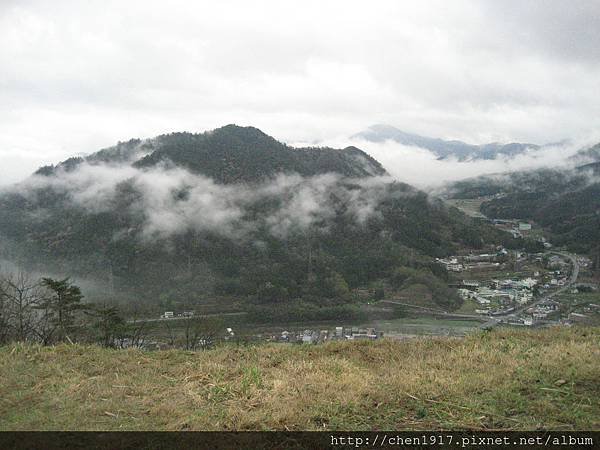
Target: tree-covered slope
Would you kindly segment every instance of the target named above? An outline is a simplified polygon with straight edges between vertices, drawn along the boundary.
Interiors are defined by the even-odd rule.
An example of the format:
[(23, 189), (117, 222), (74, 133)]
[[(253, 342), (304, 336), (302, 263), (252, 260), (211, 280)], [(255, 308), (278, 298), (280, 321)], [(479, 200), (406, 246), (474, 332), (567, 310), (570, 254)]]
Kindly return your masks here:
[(424, 272), (438, 304), (452, 309), (460, 302), (454, 293), (441, 288), (445, 274), (433, 260), (467, 246), (479, 248), (495, 244), (518, 245), (505, 234), (469, 218), (405, 184), (374, 176), (386, 173), (378, 163), (359, 149), (290, 149), (256, 129), (230, 126), (199, 135), (180, 133), (143, 142), (133, 140), (99, 152), (84, 159), (73, 159), (37, 172), (36, 176), (0, 194), (0, 257), (19, 260), (32, 269), (68, 274), (97, 281), (108, 292), (124, 292), (148, 302), (174, 300), (192, 302), (220, 295), (275, 304), (300, 299), (322, 303), (348, 301), (350, 289), (390, 279), (397, 268), (409, 266)]
[(600, 246), (600, 181), (598, 167), (599, 161), (595, 161), (600, 144), (577, 153), (577, 161), (586, 163), (572, 168), (529, 170), (494, 176), (485, 176), (454, 183), (449, 189), (449, 194), (455, 198), (472, 198), (484, 196), (495, 196), (481, 204), (481, 212), (490, 218), (509, 219), (531, 219), (543, 226), (551, 233), (555, 244), (568, 246), (575, 251), (590, 251)]
[(149, 168), (161, 165), (173, 165), (211, 178), (220, 183), (229, 183), (259, 181), (281, 173), (295, 173), (305, 176), (310, 176), (332, 172), (348, 177), (379, 176), (387, 174), (381, 164), (364, 152), (354, 147), (343, 149), (321, 148), (294, 148), (277, 141), (256, 128), (228, 125), (208, 132), (196, 134), (183, 132), (164, 135), (144, 141), (134, 139), (100, 151), (85, 158), (71, 158), (57, 165), (41, 168), (37, 173), (47, 175), (55, 173), (57, 169), (70, 170), (85, 162), (92, 164), (109, 163), (129, 163), (138, 168)]
[(280, 173), (296, 173), (307, 176), (333, 172), (350, 177), (357, 177), (373, 175), (386, 175), (385, 171), (379, 163), (362, 151), (352, 147), (342, 150), (323, 148), (304, 148), (294, 149), (279, 142), (254, 127), (238, 127), (233, 124), (204, 134), (176, 133), (159, 138), (159, 149), (135, 163), (135, 167), (146, 168), (169, 161), (176, 165), (207, 176), (224, 183), (259, 180)]
[(575, 251), (586, 252), (594, 250), (600, 245), (600, 183), (594, 183), (583, 188), (558, 194), (541, 190), (533, 192), (518, 192), (485, 202), (481, 205), (481, 211), (489, 217), (511, 219), (511, 218), (532, 219), (550, 231), (553, 236), (553, 242), (558, 245), (566, 245)]

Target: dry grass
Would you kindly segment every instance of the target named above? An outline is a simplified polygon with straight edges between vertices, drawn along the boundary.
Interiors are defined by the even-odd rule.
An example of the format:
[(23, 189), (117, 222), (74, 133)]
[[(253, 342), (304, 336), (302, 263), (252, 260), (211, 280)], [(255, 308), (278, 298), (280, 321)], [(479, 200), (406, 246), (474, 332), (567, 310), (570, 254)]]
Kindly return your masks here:
[(464, 339), (426, 338), (407, 341), (345, 342), (316, 346), (269, 345), (253, 347), (223, 347), (207, 352), (167, 351), (163, 352), (119, 351), (79, 345), (50, 347), (19, 345), (0, 348), (0, 429), (5, 430), (270, 430), (277, 429), (300, 430), (351, 429), (355, 430), (456, 428), (467, 429), (600, 429), (600, 329), (573, 328), (532, 332), (502, 330), (475, 335)]

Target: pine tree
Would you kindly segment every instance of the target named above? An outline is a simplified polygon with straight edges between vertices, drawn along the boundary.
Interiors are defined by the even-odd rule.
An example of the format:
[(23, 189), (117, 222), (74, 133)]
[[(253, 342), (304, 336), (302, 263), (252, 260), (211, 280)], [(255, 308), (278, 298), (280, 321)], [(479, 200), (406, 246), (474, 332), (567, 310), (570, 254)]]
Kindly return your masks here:
[(92, 311), (92, 315), (95, 316), (96, 320), (93, 325), (99, 334), (98, 339), (101, 345), (105, 347), (114, 347), (118, 345), (117, 341), (122, 333), (123, 329), (124, 321), (119, 312), (118, 307), (105, 305), (97, 307)]
[(50, 295), (42, 302), (39, 308), (43, 310), (47, 318), (48, 328), (45, 339), (46, 343), (50, 341), (62, 341), (67, 340), (72, 343), (70, 335), (76, 330), (76, 312), (87, 308), (81, 302), (83, 296), (79, 287), (70, 283), (69, 278), (59, 280), (55, 280), (51, 278), (42, 278), (42, 285), (50, 291)]

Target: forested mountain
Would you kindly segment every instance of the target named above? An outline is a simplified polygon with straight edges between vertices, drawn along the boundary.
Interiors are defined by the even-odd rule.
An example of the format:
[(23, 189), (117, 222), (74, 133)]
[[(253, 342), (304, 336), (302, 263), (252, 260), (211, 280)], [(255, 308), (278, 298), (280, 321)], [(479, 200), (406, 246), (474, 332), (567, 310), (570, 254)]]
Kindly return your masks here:
[(589, 171), (595, 175), (600, 175), (600, 161), (597, 162), (589, 163), (578, 167), (577, 169), (581, 172)]
[(597, 158), (596, 162), (589, 162), (571, 169), (548, 169), (516, 172), (503, 175), (485, 176), (454, 183), (449, 189), (450, 195), (456, 198), (471, 198), (483, 196), (496, 196), (481, 205), (481, 211), (490, 218), (511, 219), (532, 219), (552, 233), (554, 243), (558, 245), (568, 245), (572, 250), (584, 252), (596, 251), (600, 245), (600, 155), (597, 154), (600, 144), (580, 152), (576, 155), (579, 161)]
[(570, 158), (573, 161), (577, 164), (581, 165), (582, 163), (585, 167), (585, 163), (600, 163), (600, 143), (595, 145), (587, 148), (583, 148)]
[(549, 192), (542, 189), (531, 192), (517, 192), (485, 202), (481, 205), (481, 211), (489, 217), (502, 218), (509, 218), (532, 219), (551, 232), (553, 237), (552, 241), (558, 245), (566, 245), (571, 249), (578, 252), (584, 252), (595, 251), (600, 244), (600, 183), (593, 183), (579, 189), (573, 190), (567, 189), (561, 193)]
[(590, 179), (587, 173), (581, 169), (570, 170), (566, 169), (536, 169), (538, 170), (519, 171), (502, 174), (486, 175), (454, 182), (446, 190), (452, 198), (471, 198), (501, 194), (510, 194), (543, 192), (555, 196), (568, 191), (578, 190), (589, 184)]
[[(199, 302), (216, 296), (237, 298), (281, 306), (299, 299), (319, 306), (347, 301), (352, 288), (384, 283), (400, 288), (407, 283), (428, 283), (434, 301), (448, 309), (458, 306), (460, 299), (446, 287), (444, 270), (433, 261), (464, 246), (479, 248), (494, 244), (521, 245), (506, 234), (478, 222), (407, 185), (376, 176), (386, 173), (379, 163), (359, 149), (297, 149), (286, 146), (254, 128), (226, 127), (203, 134), (176, 133), (144, 141), (132, 140), (83, 158), (74, 158), (39, 170), (34, 176), (0, 194), (0, 256), (17, 261), (33, 270), (57, 272), (97, 281), (108, 295), (123, 295), (166, 306), (170, 301)], [(420, 272), (420, 276), (397, 276), (399, 269), (408, 266)]]
[(420, 147), (428, 150), (435, 154), (440, 159), (444, 159), (453, 157), (461, 161), (467, 160), (486, 159), (494, 159), (498, 157), (512, 157), (522, 153), (528, 150), (538, 150), (542, 147), (534, 144), (518, 143), (510, 143), (506, 144), (494, 143), (479, 145), (468, 144), (457, 140), (448, 141), (436, 138), (432, 138), (404, 132), (394, 127), (387, 125), (374, 125), (364, 131), (354, 135), (353, 137), (373, 142), (381, 142), (389, 140), (399, 143), (403, 145)]
[(304, 176), (311, 176), (332, 172), (348, 177), (379, 176), (387, 174), (381, 164), (362, 151), (354, 147), (348, 147), (342, 150), (327, 148), (293, 148), (277, 141), (256, 128), (228, 125), (215, 130), (199, 134), (185, 133), (173, 133), (145, 141), (134, 139), (111, 148), (105, 149), (85, 158), (71, 158), (57, 165), (41, 168), (37, 173), (49, 175), (58, 169), (71, 170), (81, 163), (87, 162), (91, 164), (131, 162), (135, 168), (146, 168), (170, 164), (210, 178), (220, 183), (250, 182), (259, 181), (281, 173), (294, 173)]

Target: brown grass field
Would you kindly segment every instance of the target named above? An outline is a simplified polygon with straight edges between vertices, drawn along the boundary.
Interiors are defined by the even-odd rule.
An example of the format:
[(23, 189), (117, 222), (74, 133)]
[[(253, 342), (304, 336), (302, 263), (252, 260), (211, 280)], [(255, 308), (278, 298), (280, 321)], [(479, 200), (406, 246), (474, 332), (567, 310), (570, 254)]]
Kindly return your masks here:
[(420, 338), (406, 341), (344, 342), (313, 346), (274, 344), (254, 346), (223, 346), (205, 352), (167, 351), (111, 350), (93, 346), (65, 345), (46, 347), (19, 344), (0, 348), (0, 430), (288, 430), (515, 429), (600, 430), (600, 328), (557, 328), (539, 331), (501, 330), (480, 333), (463, 338)]

